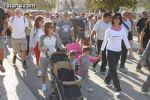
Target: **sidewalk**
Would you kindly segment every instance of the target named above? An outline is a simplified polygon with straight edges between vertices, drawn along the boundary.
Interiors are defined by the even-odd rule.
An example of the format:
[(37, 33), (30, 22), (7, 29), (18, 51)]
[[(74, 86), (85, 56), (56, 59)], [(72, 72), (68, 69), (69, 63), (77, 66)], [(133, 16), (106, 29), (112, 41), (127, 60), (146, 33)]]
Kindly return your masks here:
[(5, 73), (1, 73), (0, 71), (0, 100), (37, 100), (33, 94), (24, 83), (21, 78), (17, 75), (17, 73), (13, 67), (13, 66), (10, 65), (7, 60), (4, 60), (4, 64), (6, 71)]

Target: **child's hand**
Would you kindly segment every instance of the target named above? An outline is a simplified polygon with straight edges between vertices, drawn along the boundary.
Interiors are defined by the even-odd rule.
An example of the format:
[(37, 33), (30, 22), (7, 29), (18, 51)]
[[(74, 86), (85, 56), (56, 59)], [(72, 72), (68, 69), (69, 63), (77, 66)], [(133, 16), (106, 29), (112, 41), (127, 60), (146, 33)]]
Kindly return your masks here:
[(101, 60), (103, 58), (100, 56), (101, 55), (97, 56), (97, 60)]

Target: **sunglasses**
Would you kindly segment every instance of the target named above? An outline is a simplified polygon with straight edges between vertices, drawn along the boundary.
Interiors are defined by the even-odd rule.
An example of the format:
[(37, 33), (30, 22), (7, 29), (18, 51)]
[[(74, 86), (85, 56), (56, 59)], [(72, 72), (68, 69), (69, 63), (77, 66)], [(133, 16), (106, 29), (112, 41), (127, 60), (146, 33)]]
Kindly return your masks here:
[(44, 23), (44, 21), (42, 19), (40, 22)]
[(48, 29), (54, 29), (56, 27), (52, 26), (49, 26)]

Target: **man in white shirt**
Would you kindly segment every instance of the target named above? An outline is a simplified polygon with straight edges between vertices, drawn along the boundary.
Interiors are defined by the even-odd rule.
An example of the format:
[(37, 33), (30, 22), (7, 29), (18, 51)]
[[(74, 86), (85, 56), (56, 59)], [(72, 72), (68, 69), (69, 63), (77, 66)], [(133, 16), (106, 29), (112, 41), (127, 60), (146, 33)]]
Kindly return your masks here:
[[(93, 28), (91, 35), (91, 42), (94, 35), (96, 35), (97, 42), (97, 46), (98, 54), (99, 56), (100, 50), (100, 49), (102, 45), (103, 42), (106, 29), (111, 27), (111, 21), (110, 23), (111, 19), (111, 14), (109, 13), (104, 13), (103, 15), (103, 19), (98, 21)], [(102, 54), (102, 56), (103, 56), (101, 65), (100, 70), (101, 73), (105, 73), (106, 69), (107, 62), (106, 55), (106, 50), (104, 50)], [(95, 63), (94, 66), (92, 67), (97, 67), (95, 65), (96, 65)]]
[(13, 60), (13, 64), (17, 63), (16, 62), (16, 56), (17, 52), (21, 50), (22, 52), (22, 62), (23, 68), (27, 69), (25, 68), (27, 68), (26, 63), (26, 55), (27, 45), (26, 34), (26, 30), (28, 26), (28, 20), (23, 16), (23, 12), (21, 8), (17, 8), (15, 11), (15, 16), (10, 18), (9, 23), (10, 26), (12, 31), (12, 44), (14, 55)]

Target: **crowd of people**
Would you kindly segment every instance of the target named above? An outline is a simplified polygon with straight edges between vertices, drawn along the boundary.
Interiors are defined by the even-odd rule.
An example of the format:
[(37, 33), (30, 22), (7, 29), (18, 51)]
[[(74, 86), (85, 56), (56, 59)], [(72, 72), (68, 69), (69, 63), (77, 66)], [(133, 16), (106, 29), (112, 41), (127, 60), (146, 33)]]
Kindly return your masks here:
[[(92, 62), (93, 71), (96, 71), (97, 64), (101, 61), (100, 69), (100, 73), (105, 76), (104, 82), (108, 87), (112, 79), (115, 89), (115, 93), (117, 96), (121, 95), (121, 88), (119, 80), (117, 73), (117, 68), (119, 64), (119, 72), (127, 73), (125, 64), (127, 59), (127, 57), (131, 59), (135, 59), (133, 52), (133, 31), (135, 27), (136, 27), (138, 34), (138, 38), (140, 46), (139, 49), (139, 53), (143, 54), (138, 64), (137, 63), (136, 71), (142, 73), (141, 67), (146, 65), (150, 67), (149, 59), (147, 60), (150, 50), (150, 21), (148, 18), (148, 14), (146, 11), (142, 12), (142, 17), (138, 20), (136, 26), (133, 21), (133, 16), (132, 12), (124, 11), (121, 13), (116, 13), (112, 14), (108, 12), (104, 12), (102, 16), (98, 16), (93, 14), (87, 15), (86, 13), (82, 12), (79, 14), (75, 12), (70, 13), (64, 12), (60, 15), (55, 13), (49, 14), (33, 14), (30, 12), (25, 12), (20, 8), (16, 8), (14, 14), (8, 11), (5, 12), (3, 9), (0, 9), (0, 71), (5, 73), (5, 66), (3, 66), (5, 43), (7, 36), (11, 36), (11, 42), (13, 50), (13, 58), (12, 60), (13, 64), (16, 64), (17, 53), (21, 51), (22, 57), (22, 66), (24, 69), (29, 68), (26, 61), (27, 57), (30, 57), (32, 53), (35, 55), (37, 72), (37, 76), (41, 77), (42, 83), (42, 90), (45, 91), (47, 90), (46, 81), (47, 68), (50, 62), (47, 56), (51, 56), (55, 52), (59, 50), (67, 48), (67, 44), (77, 44), (81, 47), (80, 53), (75, 50), (71, 50), (67, 52), (69, 58), (72, 65), (72, 69), (74, 70), (75, 74), (79, 75), (83, 78), (84, 84), (88, 84), (87, 87), (87, 91), (93, 91), (88, 81), (88, 71), (91, 64), (88, 62)], [(150, 86), (150, 75), (147, 80), (142, 87), (142, 92), (147, 92), (150, 96), (150, 92), (147, 90)], [(91, 56), (95, 47), (96, 51), (94, 53), (98, 56)], [(107, 72), (106, 68), (107, 64), (109, 68)], [(81, 55), (77, 56), (78, 52)]]

